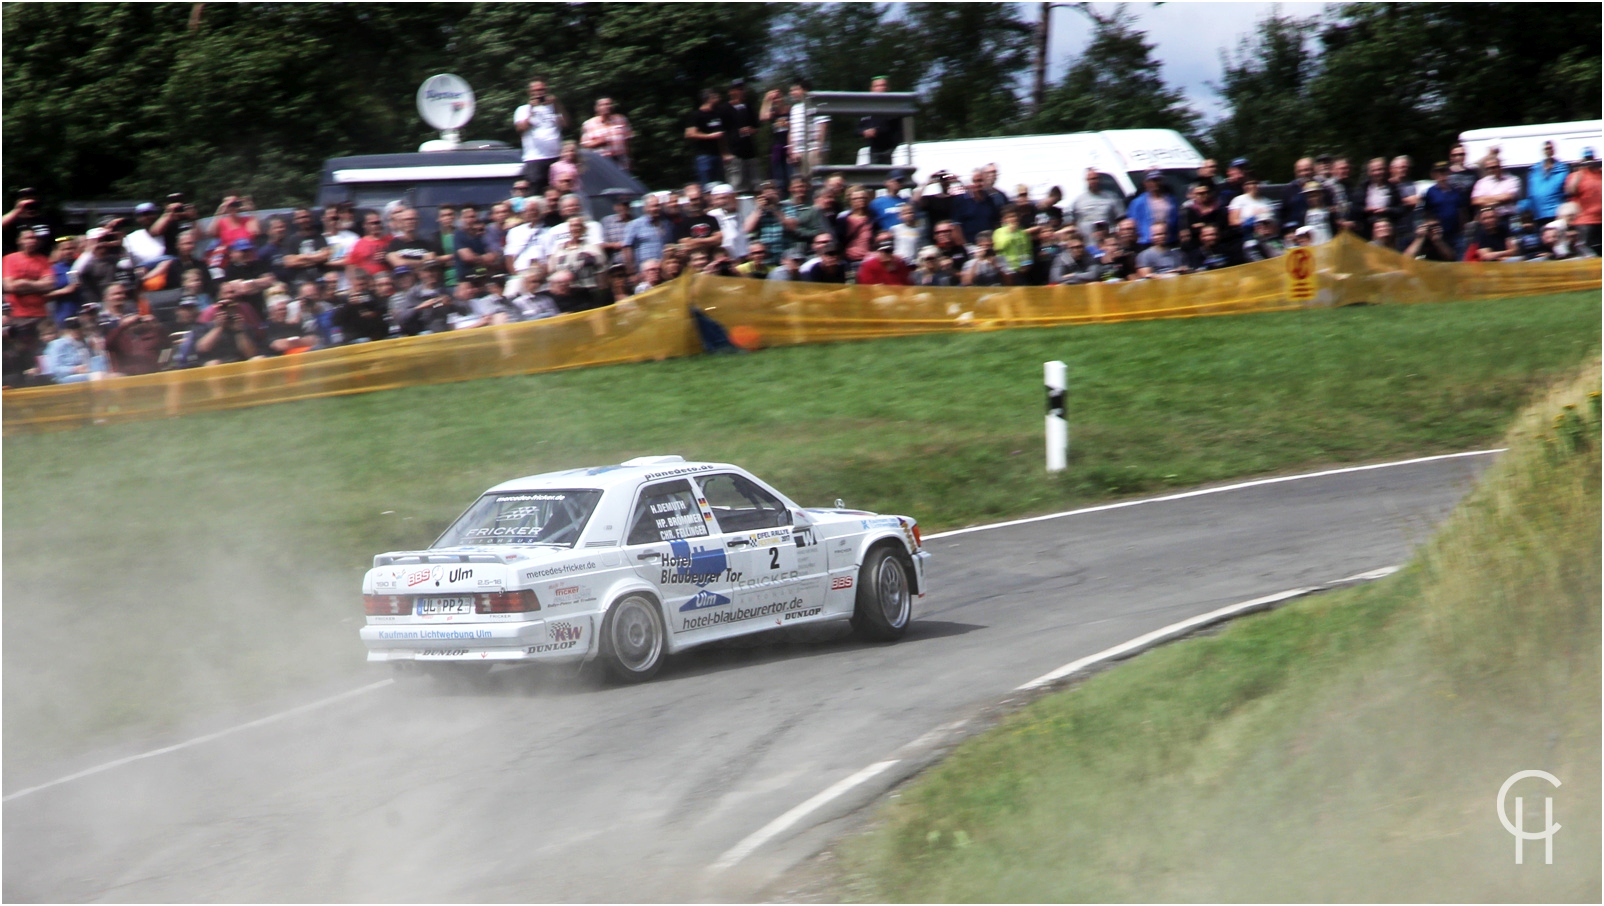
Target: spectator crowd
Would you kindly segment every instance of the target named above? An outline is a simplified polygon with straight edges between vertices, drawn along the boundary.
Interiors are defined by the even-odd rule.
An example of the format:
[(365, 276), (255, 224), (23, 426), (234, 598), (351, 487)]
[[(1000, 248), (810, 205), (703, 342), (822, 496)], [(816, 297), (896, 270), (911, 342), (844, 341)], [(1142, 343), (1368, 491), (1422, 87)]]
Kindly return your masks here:
[[(1072, 196), (1055, 187), (1038, 199), (1023, 185), (1005, 194), (995, 164), (966, 175), (938, 171), (918, 183), (894, 168), (880, 186), (850, 185), (838, 173), (816, 182), (803, 177), (828, 151), (829, 121), (804, 105), (809, 87), (802, 79), (751, 104), (742, 83), (704, 93), (684, 124), (696, 178), (677, 191), (615, 195), (612, 214), (593, 220), (581, 189), (583, 147), (628, 171), (634, 135), (627, 118), (603, 97), (571, 141), (569, 113), (538, 79), (514, 115), (525, 166), (506, 199), (487, 206), (441, 205), (430, 229), (416, 210), (395, 202), (381, 210), (338, 205), (259, 217), (249, 196), (227, 196), (208, 219), (180, 194), (136, 206), (131, 217), (111, 217), (82, 235), (54, 235), (35, 193), (24, 189), (4, 219), (5, 385), (9, 387), (84, 381), (299, 353), (307, 350), (537, 319), (614, 304), (688, 272), (776, 281), (933, 286), (1057, 285), (1165, 278), (1273, 258), (1292, 245), (1315, 246), (1343, 232), (1411, 258), (1435, 261), (1520, 261), (1594, 257), (1600, 239), (1600, 165), (1592, 148), (1576, 163), (1557, 160), (1552, 143), (1523, 179), (1505, 172), (1496, 153), (1471, 163), (1458, 145), (1430, 168), (1427, 188), (1407, 156), (1369, 159), (1361, 176), (1348, 159), (1325, 156), (1297, 160), (1290, 182), (1270, 193), (1245, 159), (1231, 160), (1224, 176), (1207, 160), (1179, 198), (1163, 171), (1147, 172), (1140, 191), (1127, 198), (1108, 174), (1087, 170)], [(874, 163), (887, 163), (901, 136), (899, 119), (864, 116), (857, 127)], [(755, 138), (765, 128), (771, 141), (764, 181)]]

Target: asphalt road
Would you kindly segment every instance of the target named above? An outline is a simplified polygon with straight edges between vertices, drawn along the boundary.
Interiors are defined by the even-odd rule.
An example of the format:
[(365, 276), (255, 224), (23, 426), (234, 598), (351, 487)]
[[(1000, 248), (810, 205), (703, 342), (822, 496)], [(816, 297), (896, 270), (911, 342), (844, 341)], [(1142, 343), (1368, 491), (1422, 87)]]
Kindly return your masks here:
[[(779, 874), (825, 844), (844, 813), (874, 798), (916, 766), (933, 729), (975, 715), (1048, 670), (1179, 620), (1238, 601), (1399, 563), (1450, 509), (1491, 457), (1472, 457), (1292, 481), (930, 540), (934, 585), (904, 641), (877, 647), (846, 639), (694, 652), (671, 661), (654, 682), (634, 687), (599, 686), (586, 678), (513, 672), (488, 691), (453, 693), (395, 684), (287, 719), (16, 798), (3, 807), (5, 901), (668, 901), (764, 897)], [(708, 871), (718, 857), (792, 808), (867, 766), (892, 757), (903, 763), (804, 819), (724, 872)]]

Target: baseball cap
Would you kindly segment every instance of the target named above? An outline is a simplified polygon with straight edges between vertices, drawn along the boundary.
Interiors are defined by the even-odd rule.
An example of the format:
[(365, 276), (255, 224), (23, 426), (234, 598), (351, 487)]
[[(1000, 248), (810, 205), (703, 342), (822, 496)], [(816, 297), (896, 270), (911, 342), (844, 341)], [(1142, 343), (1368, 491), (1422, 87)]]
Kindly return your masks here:
[(1587, 160), (1593, 160), (1596, 158), (1595, 149), (1590, 146), (1582, 148), (1582, 159)]
[(1242, 169), (1249, 166), (1249, 159), (1240, 157), (1230, 161), (1229, 167)]
[(150, 202), (141, 202), (134, 209), (134, 215), (140, 215), (151, 213), (160, 213), (158, 206)]
[(1439, 161), (1434, 163), (1431, 169), (1432, 173), (1441, 172), (1446, 172), (1450, 170), (1450, 165), (1445, 161)]
[(97, 240), (108, 231), (102, 227), (89, 228), (85, 235), (87, 240)]
[(1160, 171), (1155, 169), (1147, 171), (1143, 180), (1152, 179), (1163, 180), (1163, 173)]
[(254, 250), (254, 245), (251, 240), (244, 238), (239, 238), (230, 243), (229, 248), (233, 250)]
[(894, 251), (894, 244), (890, 242), (881, 242), (876, 247), (876, 252), (890, 252)]
[(1319, 181), (1315, 180), (1309, 180), (1303, 184), (1302, 189), (1303, 192), (1323, 191), (1323, 186)]
[(393, 268), (391, 272), (393, 276), (409, 275), (413, 273), (413, 269), (407, 265), (400, 265)]
[(1314, 231), (1312, 227), (1308, 226), (1300, 226), (1295, 231), (1294, 235), (1297, 236), (1312, 235)]
[(712, 186), (709, 190), (710, 194), (715, 195), (734, 194), (735, 190), (731, 185), (724, 183), (720, 183)]

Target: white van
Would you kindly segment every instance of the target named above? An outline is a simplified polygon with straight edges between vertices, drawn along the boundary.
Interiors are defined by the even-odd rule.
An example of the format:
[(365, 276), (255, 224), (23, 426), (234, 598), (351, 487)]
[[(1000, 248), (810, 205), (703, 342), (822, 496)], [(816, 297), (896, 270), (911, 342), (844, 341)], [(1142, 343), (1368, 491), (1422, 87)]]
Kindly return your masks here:
[[(1185, 197), (1185, 183), (1194, 178), (1203, 158), (1180, 133), (1165, 129), (1132, 129), (1081, 133), (994, 137), (928, 142), (899, 146), (892, 161), (916, 167), (915, 179), (922, 182), (938, 170), (950, 171), (966, 181), (974, 170), (991, 163), (998, 167), (997, 188), (1012, 197), (1017, 185), (1027, 185), (1033, 198), (1042, 198), (1051, 187), (1059, 186), (1068, 200), (1085, 191), (1084, 174), (1092, 166), (1106, 174), (1127, 198), (1141, 190), (1145, 173), (1151, 169), (1161, 170), (1178, 197)], [(861, 150), (859, 164), (867, 163), (867, 149)]]
[(1487, 128), (1464, 131), (1458, 140), (1466, 149), (1466, 165), (1479, 167), (1481, 162), (1494, 148), (1498, 149), (1501, 164), (1507, 170), (1521, 172), (1543, 160), (1542, 146), (1545, 141), (1554, 141), (1557, 160), (1573, 163), (1581, 159), (1583, 148), (1592, 148), (1597, 154), (1604, 150), (1600, 145), (1604, 139), (1604, 120)]

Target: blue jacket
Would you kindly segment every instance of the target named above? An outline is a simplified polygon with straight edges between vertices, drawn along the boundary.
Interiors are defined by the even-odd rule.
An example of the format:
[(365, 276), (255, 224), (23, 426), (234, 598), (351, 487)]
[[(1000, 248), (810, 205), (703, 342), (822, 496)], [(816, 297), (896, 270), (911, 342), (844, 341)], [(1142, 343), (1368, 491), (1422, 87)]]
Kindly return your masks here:
[[(1151, 243), (1150, 230), (1152, 219), (1151, 205), (1148, 194), (1144, 191), (1131, 201), (1127, 207), (1126, 216), (1135, 221), (1139, 242), (1146, 244)], [(1169, 244), (1178, 244), (1179, 238), (1181, 203), (1172, 195), (1165, 194), (1171, 206), (1167, 218)]]
[(1538, 219), (1551, 219), (1556, 215), (1558, 206), (1564, 201), (1564, 184), (1569, 172), (1568, 164), (1556, 160), (1555, 165), (1550, 173), (1544, 174), (1541, 162), (1531, 167), (1528, 173), (1526, 190), (1528, 199), (1532, 205), (1534, 213)]

